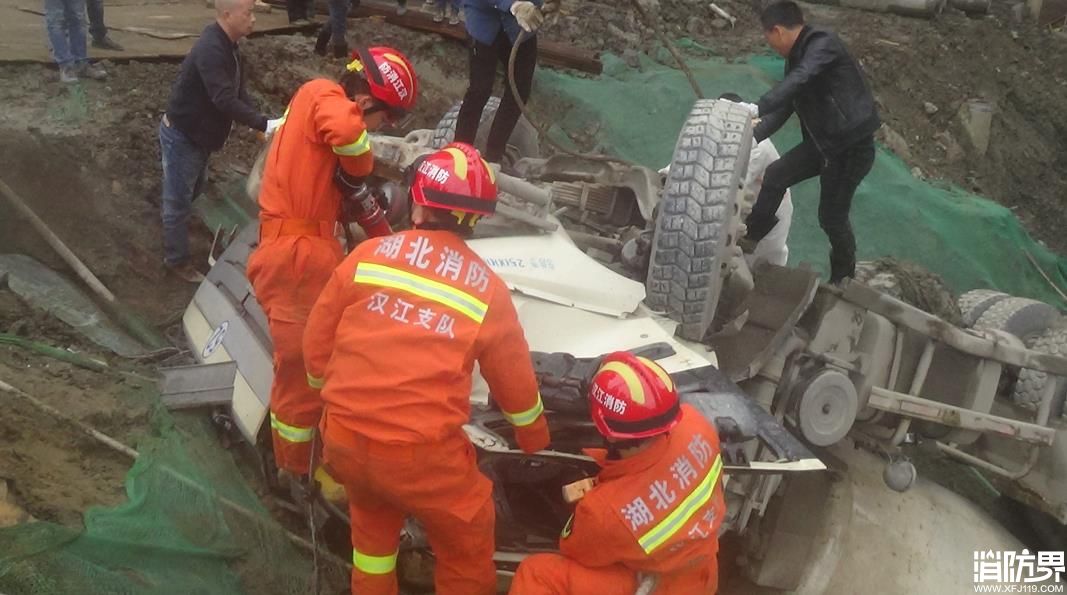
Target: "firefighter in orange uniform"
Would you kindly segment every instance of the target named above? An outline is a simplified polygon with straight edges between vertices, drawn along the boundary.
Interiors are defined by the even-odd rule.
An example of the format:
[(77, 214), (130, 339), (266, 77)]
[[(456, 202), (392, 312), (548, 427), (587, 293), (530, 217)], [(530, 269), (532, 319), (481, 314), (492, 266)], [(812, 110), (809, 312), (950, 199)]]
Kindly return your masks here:
[(391, 233), (387, 219), (362, 180), (374, 169), (368, 132), (402, 115), (414, 105), (418, 85), (410, 61), (396, 50), (382, 46), (356, 51), (339, 82), (319, 78), (304, 84), (294, 96), (272, 141), (259, 194), (260, 242), (248, 261), (247, 275), (268, 318), (274, 351), (274, 376), (270, 397), (271, 423), (275, 459), (279, 468), (300, 477), (308, 473), (313, 431), (320, 421), (322, 405), (316, 390), (308, 386), (301, 348), (304, 329), (310, 309), (344, 254), (336, 236), (338, 220), (359, 223), (370, 237)]
[(549, 445), (549, 434), (527, 344), (507, 287), (465, 243), (478, 219), (495, 211), (497, 191), (490, 167), (470, 144), (454, 143), (416, 163), (409, 193), (413, 230), (363, 242), (338, 266), (311, 312), (303, 345), (309, 379), (322, 383), (324, 463), (349, 494), (353, 551), (352, 591), (361, 595), (395, 594), (398, 590), (395, 568), (402, 525), (409, 514), (421, 522), (436, 556), (435, 584), (438, 595), (489, 595), (495, 593), (494, 511), (490, 482), (477, 468), (474, 449), (461, 426), (469, 421), (473, 365), (477, 361), (499, 408), (514, 427), (517, 443), (525, 452), (535, 452)]
[(720, 476), (722, 466), (717, 431), (690, 405), (680, 405), (671, 377), (654, 362), (619, 351), (605, 357), (592, 382), (589, 397), (593, 420), (608, 444), (607, 450), (591, 449), (586, 452), (602, 465), (594, 487), (581, 498), (560, 539), (560, 554), (536, 554), (522, 561), (509, 591), (513, 595), (633, 595), (639, 583), (638, 573), (658, 575), (657, 595), (708, 595), (717, 592), (717, 537), (725, 512)]

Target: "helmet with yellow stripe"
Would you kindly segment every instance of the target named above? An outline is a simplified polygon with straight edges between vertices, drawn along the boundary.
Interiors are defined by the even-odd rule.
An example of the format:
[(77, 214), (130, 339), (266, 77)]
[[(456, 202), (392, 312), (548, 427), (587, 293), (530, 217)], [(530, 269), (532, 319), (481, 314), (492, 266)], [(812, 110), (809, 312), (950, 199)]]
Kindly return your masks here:
[(625, 352), (614, 352), (604, 357), (597, 372), (593, 377), (588, 394), (592, 418), (600, 433), (608, 438), (619, 440), (647, 438), (667, 432), (679, 422), (681, 413), (677, 392), (673, 381), (667, 372), (652, 360)]
[(448, 212), (458, 228), (470, 229), (483, 216), (494, 214), (496, 208), (497, 188), (493, 171), (475, 148), (469, 144), (455, 142), (417, 161), (413, 166), (414, 173), (410, 187), (411, 200), (416, 205)]
[(370, 95), (380, 102), (389, 111), (390, 119), (398, 120), (413, 108), (418, 92), (418, 81), (412, 64), (404, 54), (392, 48), (384, 46), (376, 46), (368, 48), (360, 48), (353, 52), (346, 71), (361, 74), (368, 84)]

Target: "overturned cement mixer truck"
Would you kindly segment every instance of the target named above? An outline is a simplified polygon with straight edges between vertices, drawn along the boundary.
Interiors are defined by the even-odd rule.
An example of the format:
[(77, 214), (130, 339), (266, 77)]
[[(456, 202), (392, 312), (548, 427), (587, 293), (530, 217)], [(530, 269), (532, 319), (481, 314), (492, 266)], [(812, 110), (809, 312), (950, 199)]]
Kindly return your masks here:
[[(973, 582), (974, 551), (1022, 550), (1020, 542), (975, 504), (917, 475), (911, 456), (946, 457), (972, 466), (1001, 491), (1052, 524), (1067, 522), (1067, 440), (1063, 412), (1067, 359), (1027, 349), (1022, 339), (1004, 330), (963, 329), (854, 281), (841, 288), (820, 284), (818, 274), (808, 269), (747, 263), (736, 243), (747, 206), (739, 192), (752, 140), (750, 115), (739, 106), (725, 101), (699, 100), (683, 124), (666, 179), (651, 169), (611, 160), (584, 160), (565, 155), (539, 158), (537, 136), (528, 122), (520, 121), (508, 149), (509, 174), (498, 175), (502, 203), (495, 217), (482, 223), (469, 245), (507, 282), (531, 347), (554, 438), (553, 450), (527, 456), (517, 449), (500, 414), (487, 405), (487, 386), (475, 383), (468, 434), (479, 451), (480, 466), (496, 483), (498, 569), (507, 575), (527, 553), (552, 550), (568, 514), (559, 487), (596, 471), (580, 449), (594, 438), (582, 392), (601, 354), (629, 349), (656, 360), (672, 375), (688, 400), (719, 426), (725, 446), (728, 517), (722, 528), (742, 542), (738, 557), (747, 578), (758, 585), (804, 593), (856, 593), (877, 585), (879, 593), (956, 592)], [(229, 241), (184, 314), (184, 331), (200, 363), (232, 368), (233, 394), (214, 413), (270, 462), (268, 411), (272, 348), (265, 317), (243, 272), (259, 232), (253, 222)], [(402, 138), (375, 135), (373, 144), (382, 194), (403, 202), (403, 172), (416, 158), (452, 140), (457, 107), (433, 130), (417, 130)], [(413, 524), (406, 531), (400, 567), (405, 581), (424, 582), (429, 549)], [(494, 99), (483, 114), (482, 141), (497, 103)], [(1020, 375), (1027, 379), (1026, 399), (1017, 398)], [(254, 201), (257, 177), (248, 184)]]

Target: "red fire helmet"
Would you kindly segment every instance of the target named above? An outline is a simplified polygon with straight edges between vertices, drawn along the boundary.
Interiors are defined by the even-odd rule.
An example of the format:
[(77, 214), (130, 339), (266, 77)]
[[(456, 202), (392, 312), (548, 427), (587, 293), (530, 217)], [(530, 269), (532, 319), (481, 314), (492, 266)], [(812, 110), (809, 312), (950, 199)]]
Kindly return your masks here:
[[(409, 112), (414, 106), (418, 91), (418, 83), (414, 68), (406, 56), (393, 48), (381, 46), (361, 48), (353, 52), (346, 70), (362, 73), (368, 82), (371, 95), (389, 108), (391, 116), (395, 119)], [(365, 68), (369, 64), (375, 68)]]
[(681, 415), (680, 404), (673, 380), (665, 370), (653, 361), (625, 352), (614, 352), (605, 357), (591, 383), (588, 396), (593, 420), (601, 434), (609, 438), (620, 439), (646, 438), (667, 432), (679, 422)]
[(459, 211), (480, 216), (493, 214), (496, 208), (497, 190), (494, 173), (475, 148), (469, 144), (455, 142), (426, 157), (417, 165), (410, 190), (413, 202), (418, 205), (452, 211)]

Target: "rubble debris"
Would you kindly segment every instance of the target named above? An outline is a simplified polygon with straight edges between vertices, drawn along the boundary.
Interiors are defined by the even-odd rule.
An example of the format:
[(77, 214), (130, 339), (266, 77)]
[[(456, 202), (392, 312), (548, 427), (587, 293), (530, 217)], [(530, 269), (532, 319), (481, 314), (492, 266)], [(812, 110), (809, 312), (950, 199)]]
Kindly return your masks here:
[(927, 115), (932, 115), (936, 114), (939, 110), (938, 106), (928, 101), (923, 103), (924, 110)]

